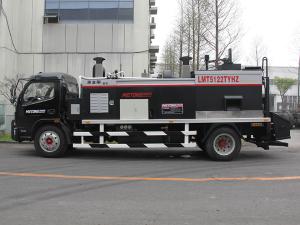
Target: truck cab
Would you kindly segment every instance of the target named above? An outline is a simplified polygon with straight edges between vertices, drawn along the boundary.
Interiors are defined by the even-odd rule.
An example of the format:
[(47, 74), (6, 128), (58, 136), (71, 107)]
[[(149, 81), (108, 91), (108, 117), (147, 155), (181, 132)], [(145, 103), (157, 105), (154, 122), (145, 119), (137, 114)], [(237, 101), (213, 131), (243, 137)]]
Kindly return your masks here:
[(25, 85), (18, 98), (16, 104), (15, 120), (13, 121), (12, 128), (12, 135), (13, 139), (20, 142), (33, 140), (36, 130), (44, 124), (50, 123), (63, 124), (66, 117), (66, 107), (68, 99), (78, 98), (78, 92), (79, 92), (77, 80), (73, 77), (69, 75), (60, 73), (41, 73), (31, 77)]

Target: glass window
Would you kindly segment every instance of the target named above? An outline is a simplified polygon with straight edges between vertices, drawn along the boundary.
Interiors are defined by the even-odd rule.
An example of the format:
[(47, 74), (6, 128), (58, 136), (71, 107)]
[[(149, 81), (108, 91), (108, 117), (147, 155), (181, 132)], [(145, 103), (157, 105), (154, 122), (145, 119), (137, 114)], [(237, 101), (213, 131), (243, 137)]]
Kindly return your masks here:
[(48, 15), (54, 14), (58, 14), (61, 20), (133, 20), (134, 16), (134, 0), (45, 0), (45, 14)]
[(63, 19), (70, 20), (75, 20), (79, 18), (82, 20), (88, 20), (89, 18), (88, 10), (89, 8), (88, 2), (78, 1), (61, 1), (60, 4), (60, 9), (59, 11), (60, 19), (65, 20)]
[(23, 102), (26, 103), (34, 103), (51, 99), (54, 97), (54, 83), (31, 83), (27, 88), (24, 94), (23, 98)]
[(119, 5), (119, 16), (120, 20), (133, 20), (134, 11), (133, 10), (134, 7), (133, 2), (127, 1), (123, 1), (125, 2), (120, 2)]
[(78, 84), (71, 83), (67, 83), (67, 87), (69, 92), (71, 93), (78, 94), (79, 92)]
[(90, 19), (93, 20), (117, 20), (118, 18), (118, 6), (119, 8), (118, 2), (114, 1), (110, 2), (90, 2), (90, 11), (89, 9), (90, 15)]
[(45, 11), (46, 15), (57, 14), (58, 14), (59, 4), (59, 2), (57, 1), (47, 0), (45, 6)]

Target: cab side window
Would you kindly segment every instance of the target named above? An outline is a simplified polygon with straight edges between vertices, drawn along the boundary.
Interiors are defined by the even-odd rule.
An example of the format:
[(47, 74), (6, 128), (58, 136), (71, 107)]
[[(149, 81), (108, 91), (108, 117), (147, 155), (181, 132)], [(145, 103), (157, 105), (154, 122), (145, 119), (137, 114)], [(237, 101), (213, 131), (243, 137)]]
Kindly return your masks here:
[(23, 99), (23, 103), (26, 104), (34, 103), (51, 99), (54, 97), (55, 93), (54, 83), (31, 83), (27, 88), (24, 94)]
[(74, 94), (78, 94), (79, 93), (78, 89), (78, 85), (73, 83), (67, 83), (68, 89), (69, 92)]

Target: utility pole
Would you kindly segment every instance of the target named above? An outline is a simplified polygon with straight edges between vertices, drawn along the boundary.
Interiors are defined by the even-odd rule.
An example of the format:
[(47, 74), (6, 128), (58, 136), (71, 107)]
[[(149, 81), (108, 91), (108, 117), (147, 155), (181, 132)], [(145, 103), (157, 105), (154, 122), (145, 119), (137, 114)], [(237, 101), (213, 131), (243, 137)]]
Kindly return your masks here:
[(216, 69), (218, 69), (219, 63), (219, 7), (218, 3), (219, 5), (219, 0), (215, 0), (215, 33), (216, 31), (215, 36), (216, 34), (215, 39), (215, 65)]
[(298, 91), (297, 102), (298, 100), (297, 105), (297, 111), (300, 111), (300, 58), (299, 56), (299, 60), (298, 75)]
[[(183, 33), (184, 31), (183, 32), (184, 27), (183, 29), (184, 23), (184, 18), (182, 17), (184, 17), (183, 13), (184, 15), (183, 9), (184, 11), (183, 6), (183, 1), (181, 0), (180, 3), (180, 9), (181, 13), (180, 18), (181, 16), (180, 21), (180, 59), (183, 55)], [(179, 77), (182, 77), (182, 64), (180, 60), (179, 61)]]

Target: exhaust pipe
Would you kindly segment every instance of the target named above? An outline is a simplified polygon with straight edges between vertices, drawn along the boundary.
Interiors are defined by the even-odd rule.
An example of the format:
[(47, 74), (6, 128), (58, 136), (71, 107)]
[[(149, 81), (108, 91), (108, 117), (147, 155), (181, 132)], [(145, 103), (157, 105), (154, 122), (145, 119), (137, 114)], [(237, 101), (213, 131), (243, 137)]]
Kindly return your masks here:
[(191, 78), (191, 71), (190, 62), (193, 58), (189, 56), (183, 56), (185, 57), (181, 57), (180, 60), (181, 62), (182, 60), (182, 71), (181, 78)]
[(105, 69), (103, 65), (103, 61), (105, 61), (105, 58), (101, 57), (96, 57), (93, 59), (96, 63), (93, 67), (93, 75), (94, 79), (96, 77), (105, 77)]

